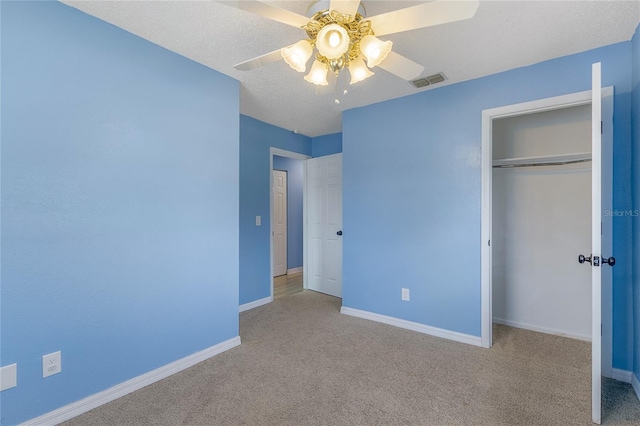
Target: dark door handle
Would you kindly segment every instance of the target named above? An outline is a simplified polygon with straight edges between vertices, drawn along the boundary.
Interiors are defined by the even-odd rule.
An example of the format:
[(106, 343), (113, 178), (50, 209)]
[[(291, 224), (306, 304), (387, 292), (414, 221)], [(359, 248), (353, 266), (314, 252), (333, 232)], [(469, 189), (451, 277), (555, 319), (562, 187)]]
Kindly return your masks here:
[[(598, 256), (593, 256), (593, 264), (595, 266), (600, 266), (600, 262), (602, 262), (602, 264), (609, 264), (609, 266), (614, 266), (616, 262), (615, 258), (614, 257), (604, 258), (606, 257), (601, 258)], [(578, 262), (581, 264), (585, 262), (587, 262), (592, 263), (592, 256), (586, 257), (583, 255), (579, 255), (578, 258)]]
[(616, 261), (614, 257), (604, 258), (603, 256), (602, 261), (602, 263), (605, 264), (605, 263), (612, 267), (613, 266), (615, 265)]
[(582, 254), (578, 256), (578, 261), (581, 265), (582, 264), (585, 262), (591, 263), (591, 255), (588, 257), (583, 256)]
[(344, 235), (342, 234), (344, 233), (340, 230), (341, 231), (337, 231), (337, 235), (340, 236)]

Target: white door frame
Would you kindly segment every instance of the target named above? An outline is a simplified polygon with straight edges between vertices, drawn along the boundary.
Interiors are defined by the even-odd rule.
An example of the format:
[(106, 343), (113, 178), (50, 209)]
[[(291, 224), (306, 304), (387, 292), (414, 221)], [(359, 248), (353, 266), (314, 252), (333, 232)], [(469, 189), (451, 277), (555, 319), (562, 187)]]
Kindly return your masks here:
[[(581, 92), (489, 109), (482, 112), (482, 175), (481, 179), (482, 191), (481, 224), (481, 346), (489, 349), (492, 345), (492, 250), (490, 245), (492, 220), (492, 124), (494, 119), (510, 117), (571, 107), (591, 104), (591, 90)], [(602, 339), (605, 345), (602, 374), (610, 378), (612, 373), (611, 340)], [(609, 321), (602, 326), (608, 330), (603, 330), (604, 335), (607, 331), (610, 338), (612, 325)], [(603, 92), (608, 91), (614, 92), (612, 87), (603, 88)], [(611, 297), (603, 296), (603, 300), (611, 300)], [(608, 313), (611, 313), (612, 307), (608, 307)]]
[[(306, 227), (306, 217), (307, 213), (306, 206), (306, 160), (312, 157), (310, 156), (273, 147), (270, 147), (269, 163), (269, 188), (270, 234), (270, 279), (270, 299), (273, 300), (274, 292), (274, 276), (273, 261), (274, 257), (273, 250), (273, 235), (274, 231), (273, 226), (273, 217), (274, 211), (272, 191), (273, 183), (273, 159), (274, 155), (284, 157), (300, 160), (303, 160), (303, 250), (306, 250), (306, 236), (307, 232)], [(307, 288), (306, 274), (303, 273), (303, 288)], [(305, 261), (303, 255), (303, 270), (304, 272)]]

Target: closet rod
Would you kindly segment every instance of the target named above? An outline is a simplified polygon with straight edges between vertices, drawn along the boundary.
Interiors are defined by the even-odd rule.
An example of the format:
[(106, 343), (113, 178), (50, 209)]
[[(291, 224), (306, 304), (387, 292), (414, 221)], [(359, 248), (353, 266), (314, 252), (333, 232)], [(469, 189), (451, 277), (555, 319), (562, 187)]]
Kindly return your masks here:
[(529, 163), (511, 164), (507, 164), (493, 165), (492, 168), (513, 168), (526, 167), (545, 166), (566, 165), (586, 162), (590, 162), (592, 160), (589, 158), (585, 158), (581, 159), (569, 160), (564, 161), (554, 162), (545, 162)]

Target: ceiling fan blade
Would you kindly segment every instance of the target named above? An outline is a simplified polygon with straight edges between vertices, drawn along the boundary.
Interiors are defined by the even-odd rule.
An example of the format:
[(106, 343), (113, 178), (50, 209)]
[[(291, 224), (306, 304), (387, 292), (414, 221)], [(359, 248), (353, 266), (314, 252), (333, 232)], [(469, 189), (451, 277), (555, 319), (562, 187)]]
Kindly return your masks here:
[(235, 65), (234, 68), (243, 71), (249, 71), (277, 61), (283, 59), (280, 49), (274, 51), (249, 60)]
[(468, 19), (474, 16), (479, 6), (479, 0), (465, 1), (443, 1), (436, 0), (431, 2), (374, 16), (368, 19), (376, 36), (380, 36), (437, 25)]
[(345, 15), (355, 16), (358, 10), (361, 0), (331, 0), (330, 5), (330, 10), (336, 10), (342, 14)]
[(377, 66), (407, 81), (409, 81), (419, 76), (425, 69), (423, 66), (416, 63), (403, 56), (391, 51), (385, 59)]
[(299, 28), (307, 24), (310, 20), (310, 19), (302, 15), (258, 1), (238, 0), (236, 1), (218, 1), (221, 3), (265, 17), (294, 27)]

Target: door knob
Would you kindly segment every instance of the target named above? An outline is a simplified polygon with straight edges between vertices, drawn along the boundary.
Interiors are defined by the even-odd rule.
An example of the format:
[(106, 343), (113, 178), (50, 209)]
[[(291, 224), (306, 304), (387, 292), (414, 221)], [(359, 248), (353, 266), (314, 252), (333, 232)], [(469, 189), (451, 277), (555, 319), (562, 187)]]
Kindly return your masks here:
[(340, 236), (344, 235), (342, 234), (344, 233), (340, 230), (341, 231), (337, 231), (337, 235)]
[[(601, 262), (603, 264), (609, 264), (609, 266), (614, 266), (616, 262), (615, 258), (613, 257), (606, 258), (604, 257), (600, 258), (599, 256), (593, 256), (593, 262), (593, 266), (600, 266)], [(581, 264), (585, 262), (587, 262), (592, 263), (592, 256), (586, 257), (583, 255), (579, 255), (578, 258), (578, 262)]]
[(586, 262), (591, 263), (591, 256), (587, 257), (586, 257), (582, 254), (578, 256), (578, 261), (581, 265), (582, 264), (586, 261)]
[(604, 264), (606, 263), (610, 265), (611, 267), (615, 265), (616, 261), (614, 257), (604, 258), (603, 256), (602, 261), (602, 263)]

